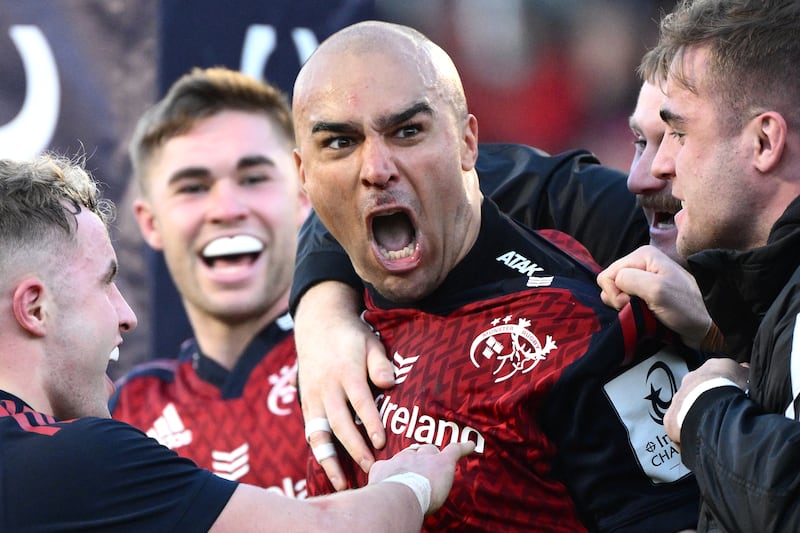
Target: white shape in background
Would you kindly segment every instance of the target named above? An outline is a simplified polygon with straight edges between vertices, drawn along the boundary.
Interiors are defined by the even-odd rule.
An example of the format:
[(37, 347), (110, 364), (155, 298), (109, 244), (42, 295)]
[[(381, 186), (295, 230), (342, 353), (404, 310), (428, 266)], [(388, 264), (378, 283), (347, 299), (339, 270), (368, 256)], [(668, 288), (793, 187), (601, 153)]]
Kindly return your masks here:
[[(277, 40), (275, 28), (271, 25), (255, 24), (249, 26), (245, 35), (240, 64), (240, 71), (254, 78), (264, 80), (263, 73), (265, 66), (275, 49)], [(318, 45), (318, 41), (312, 30), (307, 28), (294, 28), (291, 33), (298, 54), (298, 58), (301, 65), (305, 62)]]
[(319, 43), (315, 35), (311, 29), (307, 28), (296, 28), (292, 30), (292, 37), (298, 54), (298, 58), (301, 65), (305, 63), (306, 61), (317, 47)]
[(25, 73), (26, 89), (23, 105), (17, 115), (10, 121), (0, 127), (0, 158), (29, 159), (43, 152), (50, 144), (58, 122), (60, 95), (60, 83), (54, 56), (45, 36), (38, 27), (30, 25), (15, 25), (10, 27), (9, 34), (21, 57)]
[(245, 38), (242, 53), (240, 65), (240, 70), (244, 73), (257, 79), (263, 80), (263, 71), (265, 65), (275, 48), (276, 44), (276, 33), (274, 27), (267, 25), (256, 24), (248, 27)]

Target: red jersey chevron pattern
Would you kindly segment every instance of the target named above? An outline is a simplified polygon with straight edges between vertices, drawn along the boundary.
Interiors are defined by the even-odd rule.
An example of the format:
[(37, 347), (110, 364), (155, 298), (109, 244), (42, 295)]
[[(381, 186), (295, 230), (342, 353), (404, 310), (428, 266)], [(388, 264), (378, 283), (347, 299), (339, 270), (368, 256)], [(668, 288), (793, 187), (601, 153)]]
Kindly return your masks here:
[[(302, 418), (293, 381), (296, 375), (296, 355), (292, 332), (279, 334), (280, 340), (273, 344), (268, 338), (256, 339), (221, 386), (203, 379), (196, 369), (197, 349), (184, 350), (181, 359), (144, 364), (121, 382), (112, 405), (112, 417), (130, 423), (197, 464), (225, 478), (273, 489), (291, 497), (306, 498), (306, 469), (307, 447), (305, 443)], [(275, 331), (261, 335), (268, 337)]]
[[(649, 531), (677, 531), (697, 518), (677, 503), (693, 504), (696, 512), (697, 491), (690, 485), (662, 483), (656, 490), (635, 456), (626, 429), (602, 388), (629, 365), (653, 354), (660, 345), (656, 338), (664, 332), (641, 305), (620, 314), (602, 304), (595, 280), (596, 264), (586, 264), (585, 251), (567, 236), (548, 232), (546, 236), (520, 227), (498, 213), (492, 203), (484, 202), (481, 232), (475, 246), (435, 292), (411, 308), (392, 304), (368, 287), (365, 319), (380, 336), (395, 367), (396, 386), (375, 396), (387, 437), (387, 446), (375, 453), (378, 459), (387, 458), (415, 442), (442, 446), (453, 441), (476, 441), (476, 452), (459, 462), (452, 491), (443, 508), (425, 521), (424, 531), (528, 532), (532, 531), (569, 532), (592, 530), (641, 530), (643, 515), (658, 515), (662, 525)], [(313, 457), (309, 462), (309, 493), (318, 494), (331, 488)], [(344, 461), (350, 486), (362, 486), (367, 479), (360, 469)], [(643, 400), (633, 406), (646, 416), (651, 404)]]
[[(564, 368), (584, 354), (592, 335), (600, 329), (593, 311), (582, 306), (565, 290), (528, 291), (469, 305), (445, 317), (407, 309), (369, 310), (365, 316), (394, 354), (402, 354), (405, 364), (400, 367), (395, 356), (396, 373), (406, 372), (406, 379), (377, 400), (389, 443), (378, 455), (383, 459), (416, 442), (442, 444), (469, 439), (479, 444), (475, 453), (459, 463), (453, 490), (444, 508), (426, 521), (426, 530), (530, 531), (532, 523), (542, 531), (578, 532), (583, 530), (566, 487), (549, 472), (556, 450), (536, 422), (535, 414)], [(554, 339), (555, 347), (547, 347), (546, 338)], [(361, 475), (355, 484), (362, 485), (366, 481)], [(529, 331), (530, 339), (521, 335)]]

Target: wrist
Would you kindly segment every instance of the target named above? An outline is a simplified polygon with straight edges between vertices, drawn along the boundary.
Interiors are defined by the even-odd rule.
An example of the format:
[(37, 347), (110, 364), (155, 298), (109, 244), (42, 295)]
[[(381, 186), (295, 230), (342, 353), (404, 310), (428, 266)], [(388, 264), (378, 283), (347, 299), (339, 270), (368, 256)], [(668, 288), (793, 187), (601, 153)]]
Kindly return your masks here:
[(708, 330), (700, 345), (700, 349), (709, 352), (725, 352), (725, 340), (722, 333), (713, 321), (712, 321)]
[(411, 489), (415, 495), (419, 504), (423, 517), (427, 515), (430, 505), (431, 496), (432, 490), (430, 482), (425, 476), (412, 472), (404, 472), (389, 476), (381, 481), (380, 483), (389, 482), (402, 484)]
[(741, 389), (738, 384), (727, 378), (721, 377), (716, 377), (700, 383), (688, 393), (681, 404), (676, 417), (677, 426), (680, 432), (684, 421), (690, 409), (698, 398), (706, 391), (716, 388), (728, 386), (733, 386)]

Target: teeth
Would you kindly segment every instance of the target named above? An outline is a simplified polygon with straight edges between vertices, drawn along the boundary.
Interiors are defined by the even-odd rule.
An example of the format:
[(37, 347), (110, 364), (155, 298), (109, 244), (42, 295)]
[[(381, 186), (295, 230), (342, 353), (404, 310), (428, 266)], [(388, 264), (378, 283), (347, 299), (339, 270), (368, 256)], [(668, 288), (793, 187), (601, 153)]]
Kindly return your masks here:
[(118, 361), (120, 353), (119, 351), (119, 347), (115, 347), (110, 353), (109, 356), (109, 360), (114, 361)]
[(208, 244), (202, 252), (204, 257), (211, 258), (222, 256), (245, 254), (259, 252), (263, 250), (263, 244), (257, 239), (248, 235), (239, 235), (231, 237), (225, 237), (216, 239)]
[(414, 253), (416, 243), (412, 242), (404, 248), (400, 250), (394, 251), (390, 251), (380, 246), (381, 253), (386, 257), (393, 260), (398, 259), (409, 257)]

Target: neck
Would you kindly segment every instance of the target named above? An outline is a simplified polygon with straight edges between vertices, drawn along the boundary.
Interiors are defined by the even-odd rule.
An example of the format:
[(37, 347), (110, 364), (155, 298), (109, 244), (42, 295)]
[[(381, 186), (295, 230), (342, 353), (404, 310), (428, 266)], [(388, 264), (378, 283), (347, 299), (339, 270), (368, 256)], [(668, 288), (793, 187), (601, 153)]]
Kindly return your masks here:
[(202, 353), (227, 369), (232, 370), (248, 346), (258, 333), (288, 310), (288, 292), (286, 296), (271, 307), (269, 311), (257, 317), (240, 320), (221, 319), (217, 317), (201, 313), (186, 310), (193, 332)]
[[(29, 405), (34, 410), (48, 415), (55, 416), (54, 410), (48, 398), (43, 382), (45, 370), (41, 365), (43, 357), (37, 349), (29, 344), (4, 340), (0, 357), (0, 389), (19, 398)], [(24, 357), (19, 356), (24, 353)]]

